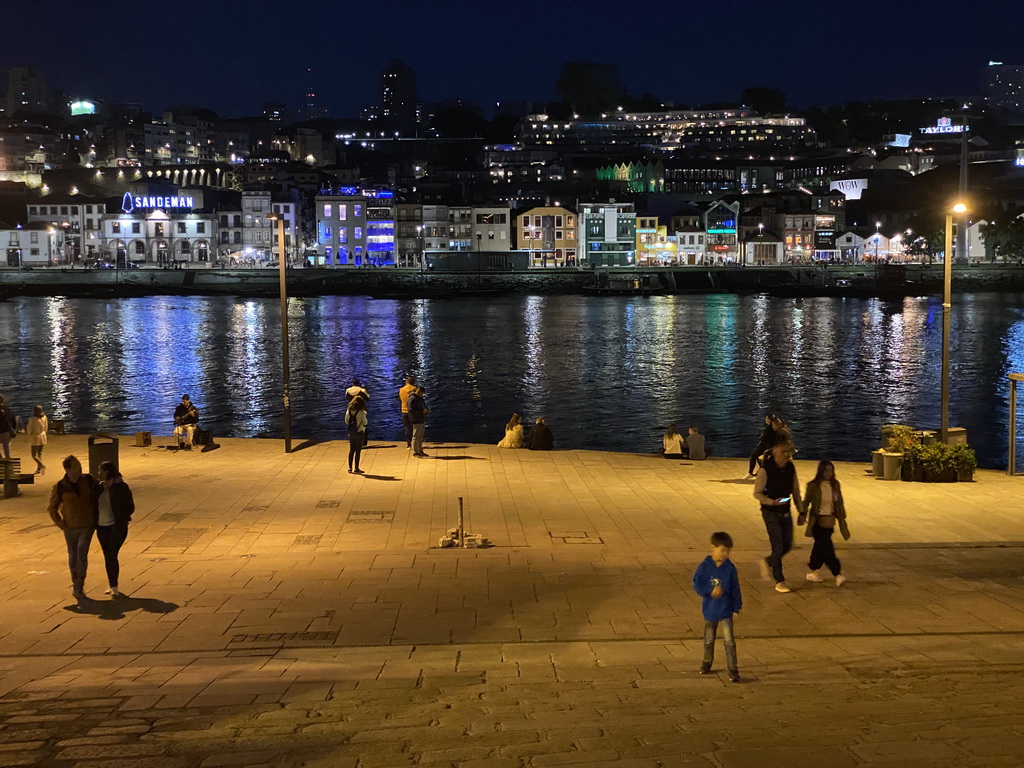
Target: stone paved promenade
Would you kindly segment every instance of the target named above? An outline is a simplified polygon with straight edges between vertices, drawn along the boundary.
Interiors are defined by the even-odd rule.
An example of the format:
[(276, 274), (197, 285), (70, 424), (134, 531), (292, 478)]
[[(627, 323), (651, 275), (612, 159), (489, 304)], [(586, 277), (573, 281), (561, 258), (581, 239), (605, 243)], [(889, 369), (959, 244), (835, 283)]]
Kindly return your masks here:
[[(364, 477), (344, 471), (345, 441), (312, 445), (285, 456), (280, 441), (222, 439), (217, 451), (184, 453), (121, 443), (121, 466), (139, 507), (122, 555), (122, 600), (105, 598), (101, 553), (95, 543), (87, 589), (93, 599), (77, 604), (70, 595), (63, 538), (44, 513), (64, 454), (88, 455), (83, 436), (54, 437), (47, 449), (48, 475), (0, 505), (0, 765), (160, 768), (201, 766), (502, 768), (699, 766), (723, 768), (1024, 766), (1024, 479), (983, 471), (974, 484), (931, 485), (875, 481), (864, 464), (840, 464), (853, 538), (840, 546), (848, 585), (805, 583), (806, 540), (786, 559), (793, 594), (780, 595), (758, 578), (757, 559), (767, 547), (744, 462), (731, 458), (689, 464), (650, 456), (579, 451), (535, 453), (475, 445), (427, 445), (431, 458), (413, 459), (400, 443), (377, 443), (364, 454)], [(689, 579), (716, 528), (733, 534), (746, 605), (736, 624), (743, 684), (728, 683), (719, 657), (716, 675), (698, 676), (702, 621)], [(459, 496), (464, 497), (468, 531), (486, 535), (495, 546), (480, 550), (438, 550), (437, 539), (456, 523)], [(798, 461), (803, 481), (814, 471), (812, 461)], [(28, 453), (22, 436), (14, 453)]]

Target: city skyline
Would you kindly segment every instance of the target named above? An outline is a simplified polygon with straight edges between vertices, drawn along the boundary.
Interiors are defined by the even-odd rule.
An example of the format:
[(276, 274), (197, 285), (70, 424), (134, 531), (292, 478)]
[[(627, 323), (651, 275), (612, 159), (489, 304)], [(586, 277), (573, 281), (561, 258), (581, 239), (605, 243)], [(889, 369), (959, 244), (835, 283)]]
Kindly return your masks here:
[[(742, 89), (758, 85), (783, 90), (791, 107), (904, 97), (975, 97), (980, 93), (981, 70), (989, 60), (1024, 63), (1024, 49), (1012, 24), (954, 26), (934, 3), (910, 2), (895, 6), (874, 2), (860, 4), (856, 19), (837, 20), (784, 2), (767, 7), (743, 0), (731, 6), (728, 19), (715, 7), (694, 7), (680, 20), (678, 8), (659, 1), (648, 7), (626, 35), (618, 35), (625, 11), (611, 0), (554, 8), (529, 0), (512, 9), (487, 7), (456, 0), (436, 6), (399, 2), (394, 9), (399, 22), (380, 34), (339, 35), (338, 31), (379, 27), (367, 11), (330, 7), (300, 21), (294, 32), (283, 32), (265, 20), (275, 18), (276, 5), (259, 0), (248, 3), (228, 2), (205, 9), (203, 19), (185, 35), (168, 34), (165, 53), (157, 42), (166, 12), (117, 1), (89, 10), (91, 28), (120, 30), (128, 17), (140, 32), (118, 36), (116, 45), (89, 46), (83, 53), (81, 30), (74, 24), (49, 26), (44, 46), (32, 35), (16, 36), (0, 55), (0, 68), (29, 65), (42, 71), (50, 85), (80, 96), (138, 103), (151, 110), (182, 103), (204, 106), (230, 116), (256, 114), (264, 101), (284, 102), (297, 114), (310, 82), (329, 117), (352, 117), (379, 100), (379, 74), (391, 58), (399, 58), (415, 69), (421, 101), (465, 99), (491, 109), (500, 100), (558, 100), (555, 82), (565, 61), (591, 61), (616, 65), (624, 91), (636, 96), (648, 91), (664, 102), (687, 105), (739, 101)], [(69, 0), (36, 3), (34, 9), (52, 18), (72, 18), (82, 10)], [(1018, 11), (1007, 1), (988, 6), (985, 18), (1013, 17)], [(665, 18), (679, 20), (663, 34)]]

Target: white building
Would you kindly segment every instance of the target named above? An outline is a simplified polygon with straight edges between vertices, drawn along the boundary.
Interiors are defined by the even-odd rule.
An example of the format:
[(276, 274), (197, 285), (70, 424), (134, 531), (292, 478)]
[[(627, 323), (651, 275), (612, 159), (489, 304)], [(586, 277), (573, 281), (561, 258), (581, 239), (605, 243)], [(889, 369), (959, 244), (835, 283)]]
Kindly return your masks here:
[(0, 249), (3, 249), (3, 264), (8, 267), (15, 268), (35, 266), (45, 266), (61, 263), (63, 252), (60, 243), (60, 234), (55, 228), (47, 224), (37, 222), (22, 226), (0, 225)]
[(848, 231), (839, 236), (836, 240), (836, 247), (839, 252), (841, 259), (856, 262), (863, 261), (864, 255), (865, 239), (854, 232)]
[(272, 242), (276, 235), (272, 221), (268, 218), (272, 211), (271, 206), (271, 193), (267, 191), (242, 191), (243, 252), (246, 258), (258, 261), (267, 261), (271, 259)]
[(106, 215), (103, 220), (104, 234), (104, 254), (108, 260), (126, 260), (149, 265), (162, 266), (177, 263), (194, 263), (198, 265), (209, 265), (216, 252), (215, 214), (183, 212), (167, 212), (159, 208), (149, 209), (140, 208), (132, 211)]
[(45, 223), (55, 228), (61, 236), (60, 240), (67, 252), (68, 262), (78, 257), (87, 258), (98, 256), (103, 248), (102, 218), (106, 213), (106, 199), (85, 197), (80, 195), (48, 195), (27, 206), (27, 221)]
[(508, 206), (500, 207), (476, 206), (472, 210), (472, 246), (475, 250), (485, 252), (507, 251), (511, 250), (511, 211)]
[(680, 229), (675, 233), (677, 248), (677, 258), (679, 263), (693, 265), (704, 263), (706, 254), (705, 249), (705, 231), (702, 227), (688, 226)]

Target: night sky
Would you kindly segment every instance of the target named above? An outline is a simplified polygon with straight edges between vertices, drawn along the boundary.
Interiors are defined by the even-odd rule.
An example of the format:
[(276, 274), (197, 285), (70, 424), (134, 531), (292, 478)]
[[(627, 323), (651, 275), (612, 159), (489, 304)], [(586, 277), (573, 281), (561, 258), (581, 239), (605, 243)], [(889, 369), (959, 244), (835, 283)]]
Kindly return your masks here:
[(731, 2), (613, 2), (609, 0), (521, 0), (511, 4), (461, 0), (395, 0), (391, 2), (222, 0), (204, 3), (139, 0), (8, 0), (4, 5), (5, 27), (21, 31), (6, 38), (0, 53), (0, 68), (28, 64), (42, 69), (50, 84), (81, 96), (140, 102), (151, 110), (183, 102), (208, 107), (230, 117), (258, 113), (263, 101), (280, 101), (298, 109), (307, 83), (306, 66), (312, 66), (318, 99), (332, 116), (349, 116), (376, 100), (378, 74), (391, 57), (401, 58), (417, 71), (420, 100), (466, 98), (487, 106), (500, 99), (556, 99), (555, 79), (566, 59), (616, 63), (626, 90), (635, 95), (648, 90), (664, 101), (689, 104), (738, 100), (743, 87), (761, 85), (783, 89), (793, 106), (906, 96), (977, 96), (982, 68), (990, 59), (1024, 65), (1024, 12), (1017, 0), (994, 0), (976, 4), (906, 0), (810, 3), (791, 0), (735, 0)]

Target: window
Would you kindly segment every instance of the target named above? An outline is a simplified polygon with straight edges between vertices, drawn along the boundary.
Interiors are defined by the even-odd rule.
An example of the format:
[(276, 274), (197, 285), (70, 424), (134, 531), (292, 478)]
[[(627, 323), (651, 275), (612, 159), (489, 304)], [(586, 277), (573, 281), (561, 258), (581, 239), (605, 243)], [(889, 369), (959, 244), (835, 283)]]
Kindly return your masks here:
[(60, 209), (60, 214), (65, 216), (68, 215), (68, 206), (61, 206)]
[(242, 236), (241, 232), (235, 230), (234, 235), (234, 243), (237, 244), (241, 244), (242, 242)]
[(111, 222), (111, 232), (114, 234), (121, 234), (121, 227), (120, 222)]
[(325, 226), (324, 229), (324, 237), (328, 239), (332, 238), (332, 230), (330, 226)]
[(325, 264), (330, 265), (332, 262), (332, 248), (328, 246), (325, 249)]
[(353, 214), (355, 218), (360, 218), (362, 215), (362, 210), (363, 206), (359, 204), (353, 204)]
[[(567, 239), (571, 241), (575, 239), (575, 232), (573, 229), (569, 229), (568, 231), (567, 229)], [(569, 225), (570, 227), (571, 225), (571, 220)]]
[(196, 232), (200, 234), (205, 234), (205, 222), (197, 222), (196, 227)]
[(187, 234), (187, 226), (185, 222), (177, 222), (177, 232), (180, 234)]
[(538, 228), (542, 226), (542, 225), (541, 221), (542, 217), (538, 215), (533, 216), (534, 220), (533, 227)]
[(131, 230), (133, 234), (141, 234), (141, 224), (138, 222), (133, 222), (132, 225)]
[(220, 226), (223, 227), (227, 227), (228, 225), (228, 216), (226, 215), (221, 215), (220, 218)]
[(38, 256), (39, 254), (39, 249), (37, 248), (31, 248), (30, 251), (30, 255), (34, 256)]
[(523, 230), (522, 237), (523, 241), (532, 239), (531, 238), (530, 232), (527, 230)]
[(233, 218), (234, 218), (234, 222), (233, 226), (236, 227), (240, 227), (242, 224), (242, 219), (241, 214), (235, 214)]
[[(339, 204), (338, 209), (338, 216), (339, 220), (344, 221), (347, 219), (347, 205)], [(340, 259), (340, 253), (339, 256)]]
[(347, 227), (338, 227), (338, 243), (347, 243)]
[(28, 209), (29, 215), (35, 215), (36, 213), (36, 207), (34, 206), (29, 206)]
[(562, 228), (563, 226), (563, 216), (559, 215), (555, 215), (555, 227), (558, 228)]
[(488, 240), (493, 240), (495, 239), (493, 231), (489, 231), (488, 234)]
[(30, 237), (30, 241), (33, 245), (34, 244), (38, 243), (38, 232), (32, 231)]
[(359, 246), (355, 246), (353, 250), (353, 255), (355, 260), (358, 261), (362, 258), (363, 247)]
[(223, 230), (220, 234), (220, 242), (223, 244), (227, 244), (229, 241), (229, 233)]
[(50, 210), (49, 211), (50, 215), (56, 215), (58, 214), (58, 210), (57, 206), (50, 206)]
[(503, 229), (500, 233), (500, 239), (502, 240), (506, 240), (506, 233)]
[(323, 217), (328, 219), (332, 217), (332, 204), (323, 204)]
[(71, 206), (71, 215), (76, 215), (76, 217), (79, 213), (79, 207), (77, 206)]
[(155, 236), (161, 237), (165, 235), (165, 229), (163, 223), (155, 223)]
[(527, 228), (530, 224), (530, 218), (527, 214), (522, 217), (523, 218), (522, 225)]
[(563, 238), (564, 232), (556, 229), (555, 234), (555, 239), (558, 240), (562, 240)]
[(566, 226), (570, 228), (574, 226), (573, 220), (573, 216), (567, 216), (566, 219)]
[(93, 219), (87, 219), (86, 222), (86, 230), (90, 230), (94, 229), (94, 223)]

